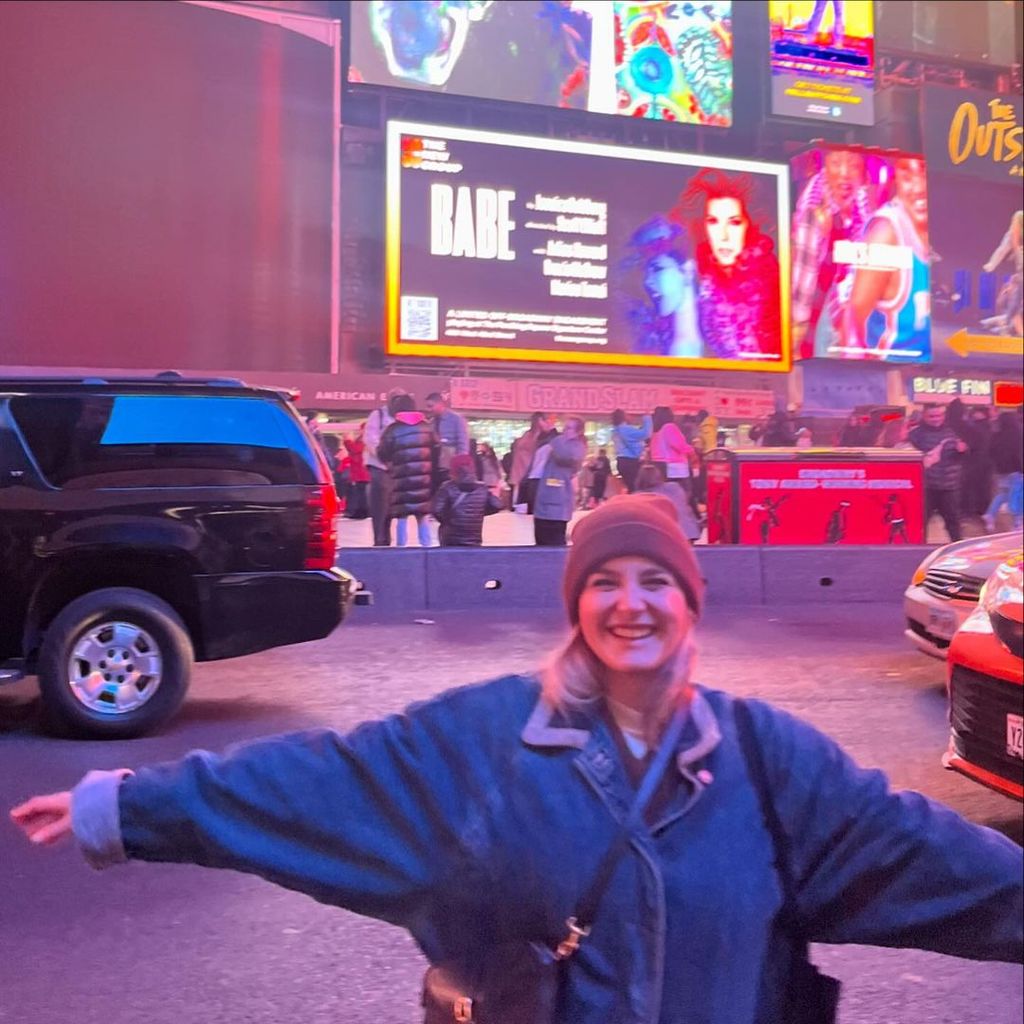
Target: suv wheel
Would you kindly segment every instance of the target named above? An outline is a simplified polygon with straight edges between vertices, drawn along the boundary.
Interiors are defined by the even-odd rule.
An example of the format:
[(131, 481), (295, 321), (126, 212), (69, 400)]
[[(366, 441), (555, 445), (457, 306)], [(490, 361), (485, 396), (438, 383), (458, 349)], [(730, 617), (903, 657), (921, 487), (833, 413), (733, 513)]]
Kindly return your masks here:
[(50, 624), (44, 636), (39, 659), (39, 680), (45, 721), (58, 732), (87, 737), (113, 739), (136, 737), (151, 731), (170, 718), (179, 707), (187, 691), (193, 659), (192, 643), (181, 619), (167, 603), (146, 591), (130, 588), (106, 588), (86, 594), (69, 603)]

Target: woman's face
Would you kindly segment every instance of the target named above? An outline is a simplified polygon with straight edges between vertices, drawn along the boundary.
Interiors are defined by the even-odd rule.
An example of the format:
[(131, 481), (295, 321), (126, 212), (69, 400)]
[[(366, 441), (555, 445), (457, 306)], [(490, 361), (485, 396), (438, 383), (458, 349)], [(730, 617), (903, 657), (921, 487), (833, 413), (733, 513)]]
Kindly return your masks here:
[(657, 672), (676, 654), (691, 628), (691, 617), (685, 596), (674, 576), (658, 564), (640, 556), (625, 556), (607, 561), (588, 577), (580, 598), (578, 609), (581, 635), (594, 656), (611, 672), (629, 674)]
[(644, 277), (644, 287), (659, 316), (669, 316), (676, 312), (682, 304), (685, 285), (685, 278), (682, 268), (675, 258), (667, 254), (660, 254), (647, 262)]
[(716, 262), (722, 267), (731, 267), (735, 265), (745, 245), (747, 232), (749, 225), (740, 201), (730, 197), (722, 197), (709, 200), (706, 208), (705, 227), (709, 244)]

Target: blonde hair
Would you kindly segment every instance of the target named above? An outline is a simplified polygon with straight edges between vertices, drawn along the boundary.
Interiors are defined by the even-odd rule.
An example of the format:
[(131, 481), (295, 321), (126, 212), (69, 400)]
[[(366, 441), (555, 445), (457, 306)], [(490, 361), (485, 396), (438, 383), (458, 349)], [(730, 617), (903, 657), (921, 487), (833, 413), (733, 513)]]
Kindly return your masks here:
[[(577, 624), (564, 643), (557, 647), (540, 671), (542, 698), (554, 709), (564, 711), (593, 707), (606, 696), (606, 668), (588, 646)], [(664, 726), (680, 703), (687, 698), (696, 663), (697, 651), (693, 630), (695, 619), (688, 609), (691, 627), (673, 656), (668, 659), (651, 685), (658, 688), (659, 696), (645, 714), (645, 731), (649, 743), (655, 743)]]

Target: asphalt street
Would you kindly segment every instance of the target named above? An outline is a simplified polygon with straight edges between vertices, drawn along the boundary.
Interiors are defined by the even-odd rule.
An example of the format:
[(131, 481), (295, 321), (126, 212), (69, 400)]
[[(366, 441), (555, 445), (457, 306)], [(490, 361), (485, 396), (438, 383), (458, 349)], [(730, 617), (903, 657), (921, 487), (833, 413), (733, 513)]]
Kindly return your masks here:
[[(513, 619), (450, 612), (427, 623), (360, 624), (357, 609), (352, 620), (325, 641), (198, 668), (190, 697), (179, 718), (158, 737), (104, 744), (53, 740), (36, 730), (31, 680), (0, 693), (0, 944), (0, 1022), (17, 1024), (412, 1024), (421, 1018), (417, 1000), (424, 963), (408, 937), (392, 927), (323, 906), (250, 877), (189, 867), (138, 864), (102, 873), (89, 870), (73, 847), (41, 851), (29, 847), (6, 821), (6, 809), (31, 794), (69, 788), (88, 769), (136, 765), (176, 757), (197, 746), (218, 749), (243, 738), (328, 724), (342, 730), (448, 687), (535, 666), (560, 634), (558, 617), (549, 613), (519, 614)], [(972, 819), (1021, 840), (1021, 807), (940, 768), (945, 742), (944, 667), (912, 651), (903, 640), (898, 606), (805, 605), (785, 608), (711, 608), (701, 628), (700, 679), (709, 685), (771, 700), (831, 733), (864, 764), (883, 767), (897, 786), (919, 789)], [(845, 981), (841, 1024), (1018, 1024), (1024, 1015), (1024, 972), (1018, 965), (978, 964), (925, 953), (853, 947), (816, 948), (816, 960)]]

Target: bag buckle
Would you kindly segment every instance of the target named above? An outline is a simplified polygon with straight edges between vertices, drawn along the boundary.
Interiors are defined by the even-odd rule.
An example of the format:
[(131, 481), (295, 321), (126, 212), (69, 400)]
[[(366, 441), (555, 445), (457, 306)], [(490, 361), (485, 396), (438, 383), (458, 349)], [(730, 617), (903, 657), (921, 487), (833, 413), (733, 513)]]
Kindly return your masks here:
[(456, 998), (453, 1004), (453, 1018), (456, 1024), (473, 1024), (473, 1000), (465, 996), (461, 996)]
[(590, 927), (581, 927), (575, 917), (569, 917), (566, 922), (570, 934), (558, 944), (555, 955), (557, 960), (564, 960), (569, 958), (578, 950), (581, 939), (586, 938), (590, 933)]

